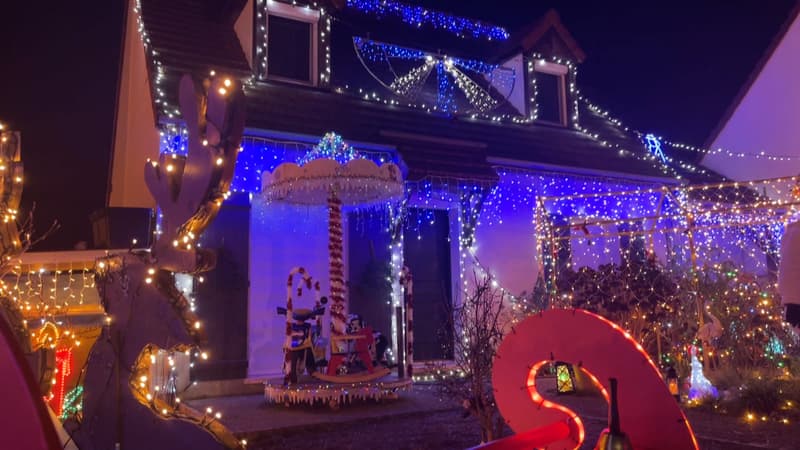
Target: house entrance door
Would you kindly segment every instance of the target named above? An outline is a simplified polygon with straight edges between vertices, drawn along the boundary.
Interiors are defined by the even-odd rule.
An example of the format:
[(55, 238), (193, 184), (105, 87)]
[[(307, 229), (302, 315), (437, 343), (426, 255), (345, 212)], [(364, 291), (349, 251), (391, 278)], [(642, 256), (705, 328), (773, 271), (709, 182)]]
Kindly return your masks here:
[(448, 211), (417, 208), (409, 208), (407, 218), (408, 225), (404, 233), (404, 261), (413, 273), (414, 283), (414, 361), (453, 359), (452, 349), (453, 329), (449, 315), (452, 308), (451, 267), (450, 247), (458, 243), (449, 241), (450, 224)]

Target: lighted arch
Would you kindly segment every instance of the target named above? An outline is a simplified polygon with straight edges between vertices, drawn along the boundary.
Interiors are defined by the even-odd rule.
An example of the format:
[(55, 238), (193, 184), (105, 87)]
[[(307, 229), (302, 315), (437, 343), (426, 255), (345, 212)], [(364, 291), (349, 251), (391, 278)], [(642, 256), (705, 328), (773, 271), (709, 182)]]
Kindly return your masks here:
[(697, 443), (688, 421), (667, 388), (658, 370), (640, 345), (626, 332), (613, 322), (584, 310), (548, 310), (522, 321), (505, 338), (498, 349), (493, 368), (492, 379), (497, 403), (503, 416), (517, 435), (499, 442), (491, 448), (518, 448), (522, 441), (551, 449), (578, 448), (584, 440), (583, 424), (577, 414), (562, 405), (546, 400), (538, 393), (535, 383), (536, 372), (546, 363), (555, 360), (580, 365), (600, 385), (605, 396), (610, 388), (608, 380), (615, 377), (618, 381), (618, 402), (621, 426), (636, 449), (698, 449)]

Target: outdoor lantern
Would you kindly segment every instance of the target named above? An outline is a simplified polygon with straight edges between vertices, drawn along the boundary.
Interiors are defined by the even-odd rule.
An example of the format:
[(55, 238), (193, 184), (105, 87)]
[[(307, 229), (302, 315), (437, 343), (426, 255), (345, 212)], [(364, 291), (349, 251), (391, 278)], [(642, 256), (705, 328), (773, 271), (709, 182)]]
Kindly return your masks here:
[(573, 370), (569, 364), (562, 362), (555, 362), (557, 394), (575, 393), (575, 386)]
[(667, 371), (666, 378), (667, 385), (670, 393), (679, 403), (680, 401), (679, 378), (678, 378), (676, 370), (670, 366)]

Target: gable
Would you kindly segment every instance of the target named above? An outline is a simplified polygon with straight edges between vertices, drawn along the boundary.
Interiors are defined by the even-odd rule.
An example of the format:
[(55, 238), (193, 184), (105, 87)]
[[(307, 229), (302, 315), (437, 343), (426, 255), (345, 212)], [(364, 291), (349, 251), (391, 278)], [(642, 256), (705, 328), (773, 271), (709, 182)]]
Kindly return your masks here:
[[(800, 172), (800, 118), (800, 85), (797, 81), (800, 77), (800, 8), (800, 4), (792, 13), (789, 20), (739, 95), (718, 129), (709, 146), (712, 150), (722, 148), (724, 152), (707, 154), (703, 160), (704, 165), (734, 180), (746, 180), (795, 175)], [(763, 153), (773, 158), (731, 157), (727, 152)]]

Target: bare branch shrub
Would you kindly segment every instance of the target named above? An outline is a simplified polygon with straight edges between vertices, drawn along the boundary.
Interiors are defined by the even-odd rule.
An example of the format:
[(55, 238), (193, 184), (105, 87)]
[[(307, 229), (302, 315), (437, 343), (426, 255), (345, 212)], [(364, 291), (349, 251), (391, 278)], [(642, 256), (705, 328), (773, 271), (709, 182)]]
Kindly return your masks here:
[(441, 394), (462, 403), (465, 409), (464, 417), (473, 416), (479, 422), (483, 443), (500, 438), (504, 425), (504, 421), (499, 412), (494, 400), (491, 379), (492, 364), (498, 347), (504, 335), (503, 331), (510, 322), (510, 318), (504, 304), (504, 293), (498, 288), (492, 286), (491, 279), (487, 276), (478, 276), (474, 271), (471, 291), (465, 295), (461, 304), (451, 308), (449, 329), (453, 330), (455, 337), (451, 343), (454, 357), (454, 367), (446, 368), (441, 364), (433, 368)]

